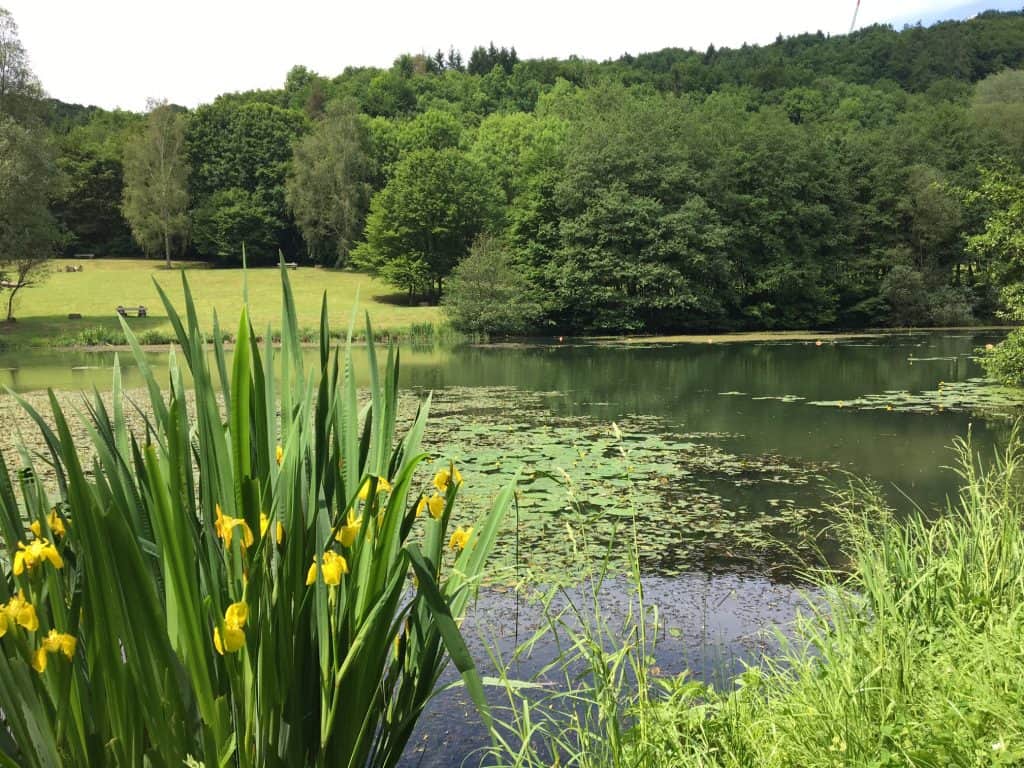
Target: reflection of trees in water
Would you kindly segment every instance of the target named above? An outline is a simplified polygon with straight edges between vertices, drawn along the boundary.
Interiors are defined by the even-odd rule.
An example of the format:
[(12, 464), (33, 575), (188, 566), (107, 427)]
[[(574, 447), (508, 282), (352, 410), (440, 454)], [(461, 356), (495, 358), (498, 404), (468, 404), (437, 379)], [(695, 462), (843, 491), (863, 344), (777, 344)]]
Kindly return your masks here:
[[(891, 390), (933, 390), (939, 383), (981, 375), (979, 367), (966, 356), (1001, 332), (956, 334), (929, 333), (846, 340), (839, 343), (735, 343), (595, 346), (577, 345), (470, 347), (458, 349), (422, 383), (428, 386), (501, 384), (554, 394), (546, 401), (555, 413), (613, 420), (632, 413), (655, 414), (684, 429), (742, 434), (736, 450), (757, 454), (773, 451), (795, 458), (833, 461), (852, 471), (873, 476), (891, 488), (894, 483), (926, 504), (941, 500), (956, 485), (940, 468), (952, 460), (948, 449), (953, 437), (967, 431), (968, 415), (947, 413), (925, 416), (811, 407), (752, 397), (793, 395), (811, 400), (843, 400)], [(975, 442), (983, 450), (993, 442), (986, 425), (975, 425)], [(721, 397), (719, 392), (744, 392), (748, 397)]]

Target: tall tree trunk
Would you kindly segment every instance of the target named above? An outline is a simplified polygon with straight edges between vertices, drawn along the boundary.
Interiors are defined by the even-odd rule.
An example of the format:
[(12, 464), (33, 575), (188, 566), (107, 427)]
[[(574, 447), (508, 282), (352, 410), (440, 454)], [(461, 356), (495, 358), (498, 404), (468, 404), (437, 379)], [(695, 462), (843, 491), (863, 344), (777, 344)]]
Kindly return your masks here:
[(171, 253), (169, 233), (165, 229), (164, 233), (165, 255), (166, 261), (166, 265), (167, 269), (171, 269)]
[(13, 319), (13, 303), (16, 293), (20, 286), (10, 289), (10, 292), (7, 304), (7, 310), (6, 321), (11, 322)]

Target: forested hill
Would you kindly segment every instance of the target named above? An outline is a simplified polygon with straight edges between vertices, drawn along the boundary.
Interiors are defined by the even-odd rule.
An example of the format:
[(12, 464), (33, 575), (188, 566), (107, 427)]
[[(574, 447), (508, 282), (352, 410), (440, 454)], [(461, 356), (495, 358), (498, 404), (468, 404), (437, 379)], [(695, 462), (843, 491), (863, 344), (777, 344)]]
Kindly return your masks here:
[[(967, 21), (904, 28), (870, 27), (847, 36), (799, 35), (769, 45), (699, 51), (669, 49), (601, 62), (578, 59), (520, 60), (513, 47), (480, 47), (466, 59), (457, 51), (399, 56), (389, 69), (351, 68), (333, 78), (293, 67), (281, 89), (228, 94), (194, 110), (175, 109), (183, 125), (189, 173), (187, 220), (175, 242), (188, 257), (237, 263), (243, 241), (251, 262), (289, 259), (381, 273), (413, 301), (446, 299), (457, 322), (470, 329), (573, 332), (963, 323), (992, 318), (1016, 267), (979, 239), (998, 202), (991, 190), (1018, 187), (1024, 154), (1024, 13), (987, 12)], [(66, 183), (54, 210), (68, 235), (68, 253), (129, 254), (136, 248), (121, 212), (124, 146), (142, 134), (145, 116), (50, 102), (45, 102), (45, 120), (57, 136)]]
[(771, 45), (717, 50), (713, 47), (702, 53), (674, 48), (620, 59), (615, 65), (627, 67), (660, 89), (678, 91), (701, 90), (709, 92), (727, 85), (749, 85), (766, 91), (811, 85), (822, 77), (833, 77), (847, 82), (869, 85), (891, 80), (910, 92), (924, 92), (941, 80), (974, 82), (1003, 69), (1019, 67), (1024, 60), (1024, 13), (987, 12), (967, 21), (945, 21), (929, 27), (913, 26), (897, 31), (886, 25), (873, 25), (843, 36), (830, 37), (820, 33), (781, 38)]

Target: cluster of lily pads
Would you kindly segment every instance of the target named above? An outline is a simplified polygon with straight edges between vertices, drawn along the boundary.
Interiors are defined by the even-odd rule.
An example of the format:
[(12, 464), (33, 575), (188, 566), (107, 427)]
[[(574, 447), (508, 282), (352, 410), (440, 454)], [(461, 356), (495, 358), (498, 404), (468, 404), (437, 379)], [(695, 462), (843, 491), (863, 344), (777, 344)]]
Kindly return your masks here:
[(935, 389), (912, 392), (905, 390), (896, 390), (868, 394), (849, 400), (809, 401), (809, 405), (867, 410), (880, 410), (922, 414), (932, 414), (946, 412), (959, 412), (990, 416), (1011, 416), (1019, 414), (1021, 405), (1020, 391), (984, 378), (972, 378), (962, 381), (938, 382)]
[[(639, 534), (636, 544), (642, 565), (648, 570), (667, 576), (693, 569), (757, 567), (791, 560), (791, 548), (803, 546), (821, 526), (820, 486), (834, 477), (835, 464), (790, 461), (773, 454), (739, 455), (725, 448), (737, 435), (705, 432), (681, 433), (656, 416), (631, 416), (613, 424), (591, 417), (558, 413), (550, 407), (551, 394), (504, 387), (450, 388), (434, 393), (432, 405), (439, 426), (428, 440), (444, 446), (474, 478), (473, 488), (463, 494), (467, 504), (482, 504), (508, 481), (514, 468), (521, 467), (516, 514), (507, 516), (497, 544), (506, 561), (544, 570), (546, 577), (571, 576), (577, 556), (625, 558), (628, 548), (619, 545), (635, 518)], [(759, 501), (741, 490), (757, 485)]]

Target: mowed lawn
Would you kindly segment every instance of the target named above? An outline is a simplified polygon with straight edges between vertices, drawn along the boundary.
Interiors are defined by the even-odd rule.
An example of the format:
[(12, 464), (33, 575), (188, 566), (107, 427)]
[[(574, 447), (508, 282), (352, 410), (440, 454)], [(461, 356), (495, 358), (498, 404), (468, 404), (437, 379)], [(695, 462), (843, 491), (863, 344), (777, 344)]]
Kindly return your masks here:
[[(59, 337), (70, 337), (81, 331), (99, 327), (118, 329), (117, 305), (129, 307), (146, 306), (150, 317), (128, 321), (136, 332), (171, 329), (163, 305), (153, 283), (155, 278), (180, 311), (184, 307), (180, 272), (185, 271), (203, 324), (209, 329), (214, 308), (224, 332), (236, 333), (243, 297), (243, 269), (213, 269), (201, 264), (182, 264), (169, 272), (156, 260), (125, 259), (65, 260), (55, 260), (54, 271), (42, 285), (21, 290), (16, 299), (14, 324), (0, 324), (0, 340), (15, 344), (46, 344)], [(401, 332), (415, 323), (439, 323), (443, 316), (435, 306), (408, 306), (402, 293), (377, 279), (364, 274), (305, 267), (287, 271), (297, 303), (300, 328), (318, 329), (322, 294), (327, 292), (332, 330), (345, 330), (358, 294), (359, 330), (363, 323), (363, 313), (368, 311), (375, 330)], [(281, 304), (280, 276), (278, 268), (249, 268), (248, 277), (250, 316), (258, 333), (264, 332), (268, 324), (276, 331), (280, 326)], [(81, 264), (84, 271), (75, 273), (64, 272), (66, 266)], [(81, 314), (81, 319), (67, 319), (70, 313)], [(6, 310), (6, 294), (0, 294)]]

